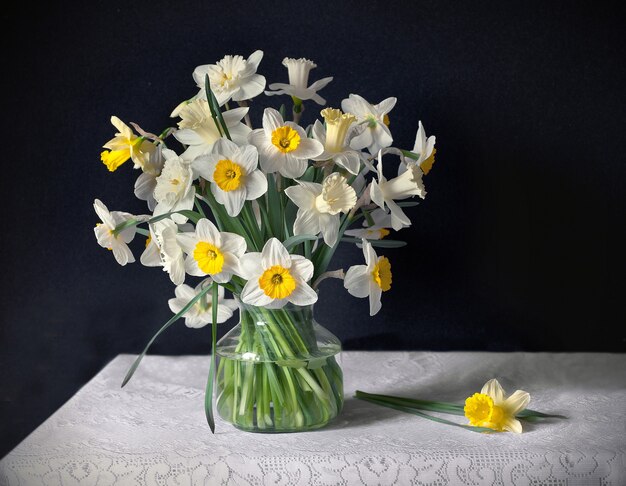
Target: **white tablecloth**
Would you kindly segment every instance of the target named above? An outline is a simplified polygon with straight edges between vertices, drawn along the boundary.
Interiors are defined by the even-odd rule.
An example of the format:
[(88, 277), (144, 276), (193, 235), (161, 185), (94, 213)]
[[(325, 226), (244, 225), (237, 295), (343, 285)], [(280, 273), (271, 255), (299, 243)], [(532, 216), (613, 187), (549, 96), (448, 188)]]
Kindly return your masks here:
[[(213, 436), (204, 418), (203, 395), (210, 359), (200, 356), (167, 357), (147, 356), (124, 390), (119, 385), (135, 356), (120, 354), (58, 411), (0, 461), (0, 485), (203, 485), (224, 484), (247, 485), (413, 484), (444, 485), (626, 485), (626, 355), (593, 353), (387, 352), (345, 352), (340, 356), (345, 378), (345, 410), (331, 425), (317, 431), (293, 434), (258, 434), (241, 432), (218, 418)], [(531, 393), (530, 409), (567, 415), (568, 419), (526, 425), (523, 434), (479, 434), (353, 399), (355, 389), (461, 403), (491, 377), (497, 377), (508, 393), (519, 387)], [(463, 423), (463, 417), (448, 416)]]

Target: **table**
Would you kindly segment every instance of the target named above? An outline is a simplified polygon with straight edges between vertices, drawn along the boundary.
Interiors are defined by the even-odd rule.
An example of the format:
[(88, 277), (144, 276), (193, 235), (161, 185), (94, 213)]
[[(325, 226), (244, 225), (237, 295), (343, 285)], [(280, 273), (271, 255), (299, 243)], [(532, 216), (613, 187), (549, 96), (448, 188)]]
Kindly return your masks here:
[[(201, 485), (224, 484), (247, 485), (416, 484), (441, 485), (626, 485), (626, 355), (606, 353), (385, 352), (344, 351), (340, 358), (345, 377), (345, 408), (341, 415), (324, 429), (296, 434), (247, 434), (216, 418), (216, 435), (212, 435), (204, 417), (203, 394), (210, 359), (206, 356), (147, 356), (128, 385), (122, 390), (120, 384), (135, 355), (119, 355), (45, 422), (0, 461), (0, 485)], [(461, 403), (492, 377), (498, 378), (508, 394), (520, 387), (531, 394), (530, 408), (569, 417), (525, 425), (523, 434), (504, 433), (480, 434), (354, 399), (355, 390)], [(447, 416), (462, 423), (464, 417)]]

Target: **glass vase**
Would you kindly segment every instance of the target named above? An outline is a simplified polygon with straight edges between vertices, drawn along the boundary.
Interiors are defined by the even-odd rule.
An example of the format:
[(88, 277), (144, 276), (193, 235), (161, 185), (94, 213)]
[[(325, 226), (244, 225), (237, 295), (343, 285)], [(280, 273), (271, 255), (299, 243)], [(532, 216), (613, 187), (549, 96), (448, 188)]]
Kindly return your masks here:
[(314, 320), (313, 306), (297, 306), (289, 304), (280, 309), (270, 309), (246, 305), (238, 301), (240, 320), (216, 345), (217, 371), (216, 396), (216, 407), (219, 415), (239, 429), (254, 432), (295, 432), (316, 429), (325, 425), (339, 414), (343, 405), (343, 375), (340, 363), (341, 344), (338, 338)]

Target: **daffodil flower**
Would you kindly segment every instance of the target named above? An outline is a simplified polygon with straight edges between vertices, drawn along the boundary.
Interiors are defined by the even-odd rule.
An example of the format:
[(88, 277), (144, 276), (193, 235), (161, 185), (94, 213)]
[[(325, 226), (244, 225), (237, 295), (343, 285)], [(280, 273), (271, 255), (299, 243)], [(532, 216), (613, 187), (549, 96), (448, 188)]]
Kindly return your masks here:
[(171, 220), (167, 219), (150, 225), (150, 235), (146, 242), (146, 247), (140, 258), (140, 262), (145, 266), (156, 267), (163, 267), (163, 271), (167, 272), (171, 280), (175, 285), (179, 285), (183, 283), (185, 279), (185, 260), (183, 251), (178, 241), (177, 237), (181, 229), (192, 225), (178, 225)]
[(357, 199), (356, 193), (341, 174), (335, 172), (326, 177), (322, 184), (300, 181), (295, 181), (299, 184), (285, 188), (285, 194), (299, 207), (293, 229), (294, 235), (307, 234), (316, 235), (321, 232), (325, 243), (332, 248), (337, 240), (340, 223), (340, 212), (346, 213), (355, 206)]
[(350, 294), (358, 298), (362, 298), (369, 297), (370, 312), (370, 316), (374, 316), (382, 308), (381, 299), (382, 292), (390, 290), (392, 281), (391, 265), (388, 259), (384, 256), (378, 257), (372, 246), (367, 240), (363, 239), (363, 251), (366, 263), (365, 265), (359, 265), (351, 266), (346, 273), (344, 281), (344, 286)]
[(185, 262), (186, 273), (195, 276), (211, 276), (216, 283), (225, 283), (231, 280), (233, 274), (239, 273), (239, 260), (246, 250), (246, 243), (243, 237), (234, 233), (222, 232), (208, 219), (203, 218), (198, 221), (194, 232), (178, 233), (177, 240), (183, 250), (187, 255)]
[(465, 415), (469, 420), (470, 425), (489, 428), (498, 431), (510, 431), (516, 433), (522, 433), (522, 426), (516, 415), (526, 408), (530, 400), (530, 394), (521, 390), (516, 390), (512, 395), (507, 398), (503, 389), (496, 379), (490, 379), (483, 387), (480, 393), (476, 393), (466, 399), (464, 409)]
[(241, 147), (226, 139), (220, 139), (215, 143), (211, 154), (196, 158), (192, 164), (194, 171), (205, 179), (211, 182), (211, 190), (216, 200), (224, 206), (229, 216), (235, 217), (240, 213), (246, 200), (255, 200), (265, 193), (268, 187), (266, 176), (257, 168), (258, 162), (258, 153), (256, 147), (247, 144)]
[[(187, 146), (186, 150), (182, 154), (183, 159), (191, 161), (200, 155), (206, 154), (210, 152), (215, 142), (220, 139), (222, 135), (211, 114), (208, 103), (205, 99), (196, 99), (180, 109), (179, 114), (181, 120), (178, 124), (179, 129), (174, 132), (174, 136), (178, 141)], [(221, 112), (232, 140), (239, 145), (245, 144), (251, 129), (241, 122), (248, 112), (249, 107), (241, 107)]]
[(263, 92), (266, 84), (265, 77), (256, 73), (264, 54), (262, 50), (255, 50), (246, 60), (240, 55), (227, 55), (215, 64), (209, 64), (196, 67), (193, 73), (193, 77), (200, 91), (196, 98), (206, 100), (205, 81), (207, 73), (211, 87), (220, 106), (224, 104), (231, 99), (235, 101), (242, 101), (254, 98)]
[(323, 153), (323, 145), (316, 140), (308, 138), (303, 128), (292, 122), (285, 122), (279, 112), (272, 108), (266, 108), (263, 115), (263, 128), (254, 130), (248, 136), (249, 143), (257, 147), (259, 153), (260, 165), (264, 172), (269, 173), (279, 172), (283, 176), (289, 178), (296, 178), (302, 176), (307, 168), (307, 161)]
[(312, 129), (312, 136), (324, 146), (324, 151), (312, 159), (322, 161), (331, 160), (337, 165), (347, 170), (354, 175), (359, 175), (361, 157), (359, 153), (350, 147), (350, 141), (348, 135), (351, 125), (356, 121), (356, 117), (349, 113), (343, 113), (339, 109), (326, 108), (320, 112), (325, 121), (326, 127), (317, 119)]
[[(207, 293), (190, 308), (185, 314), (185, 325), (190, 328), (201, 328), (212, 322), (212, 317), (213, 305), (211, 292)], [(174, 314), (178, 314), (192, 299), (212, 282), (210, 278), (208, 278), (199, 283), (194, 289), (186, 284), (178, 285), (175, 289), (175, 298), (169, 299), (168, 304), (171, 310)], [(232, 317), (234, 312), (238, 307), (234, 299), (224, 299), (224, 288), (219, 285), (218, 290), (217, 323), (223, 323)]]
[(122, 266), (135, 261), (134, 257), (128, 245), (133, 239), (136, 233), (136, 226), (131, 226), (115, 234), (114, 231), (117, 226), (131, 219), (140, 220), (147, 219), (147, 216), (135, 216), (125, 212), (115, 211), (109, 212), (107, 208), (99, 199), (95, 199), (94, 204), (94, 209), (101, 222), (96, 224), (94, 231), (98, 244), (102, 247), (111, 250), (117, 262)]
[(261, 252), (253, 252), (243, 255), (240, 261), (241, 275), (247, 282), (241, 293), (241, 301), (250, 305), (271, 308), (281, 308), (289, 302), (301, 306), (313, 304), (318, 298), (317, 293), (306, 283), (312, 278), (314, 269), (312, 262), (300, 255), (291, 255), (278, 239), (272, 238), (266, 242)]
[(382, 209), (385, 210), (387, 206), (391, 213), (391, 223), (394, 230), (399, 230), (411, 224), (410, 220), (395, 201), (405, 199), (416, 195), (423, 199), (426, 193), (422, 180), (422, 170), (416, 165), (412, 165), (403, 173), (395, 178), (388, 180), (384, 177), (383, 172), (382, 154), (379, 150), (377, 169), (378, 180), (372, 180), (370, 187), (370, 196), (372, 201)]
[[(163, 155), (165, 159), (164, 165), (161, 173), (156, 179), (156, 185), (154, 189), (154, 197), (157, 203), (154, 212), (155, 216), (171, 212), (183, 210), (189, 210), (193, 208), (195, 195), (195, 188), (193, 185), (194, 178), (191, 164), (180, 157), (170, 149), (163, 149)], [(177, 223), (183, 223), (187, 221), (186, 217), (180, 214), (172, 214), (171, 219)]]
[(155, 145), (141, 137), (136, 136), (130, 127), (129, 127), (116, 116), (111, 116), (111, 122), (118, 131), (113, 139), (109, 141), (103, 146), (106, 150), (101, 153), (101, 160), (107, 166), (108, 170), (112, 172), (128, 160), (132, 158), (136, 168), (143, 167), (150, 153), (155, 149)]
[(342, 101), (342, 111), (354, 114), (357, 118), (357, 123), (356, 132), (351, 141), (350, 146), (355, 149), (359, 150), (367, 148), (370, 154), (375, 154), (382, 148), (388, 147), (392, 144), (393, 140), (392, 136), (388, 127), (389, 123), (388, 113), (392, 110), (398, 100), (393, 97), (388, 98), (375, 105), (373, 105), (360, 96), (355, 94), (350, 94), (348, 98)]
[(307, 100), (311, 99), (320, 105), (324, 105), (327, 101), (316, 93), (332, 81), (333, 77), (327, 77), (314, 82), (309, 87), (308, 82), (310, 70), (317, 67), (315, 63), (305, 58), (295, 59), (285, 57), (281, 63), (288, 69), (289, 84), (279, 83), (274, 83), (269, 85), (270, 90), (276, 91), (265, 91), (266, 96), (287, 94), (300, 100)]
[(378, 208), (370, 213), (373, 224), (369, 225), (367, 220), (363, 220), (363, 229), (353, 229), (345, 231), (345, 235), (370, 240), (381, 240), (390, 234), (389, 228), (391, 228), (391, 215), (382, 209)]
[(142, 169), (142, 173), (137, 179), (134, 186), (134, 194), (138, 199), (146, 201), (150, 210), (154, 211), (157, 203), (154, 197), (154, 193), (157, 183), (157, 179), (163, 169), (164, 159), (162, 152), (163, 145), (159, 144), (154, 150), (150, 152)]
[(432, 135), (427, 138), (421, 121), (418, 121), (419, 125), (414, 145), (412, 152), (420, 157), (416, 160), (405, 158), (405, 164), (400, 164), (399, 169), (399, 175), (406, 171), (409, 166), (416, 165), (426, 174), (430, 171), (434, 163), (436, 151), (435, 147), (436, 137)]

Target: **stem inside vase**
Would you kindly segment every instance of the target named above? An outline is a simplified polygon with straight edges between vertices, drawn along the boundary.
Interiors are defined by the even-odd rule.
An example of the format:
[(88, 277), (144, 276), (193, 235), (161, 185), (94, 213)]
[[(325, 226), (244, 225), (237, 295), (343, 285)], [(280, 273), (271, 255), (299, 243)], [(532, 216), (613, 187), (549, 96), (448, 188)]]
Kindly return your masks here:
[(240, 303), (240, 322), (219, 341), (216, 350), (218, 360), (217, 388), (217, 410), (220, 416), (237, 427), (247, 431), (266, 432), (294, 432), (322, 427), (339, 414), (343, 405), (343, 374), (337, 359), (341, 351), (341, 344), (337, 337), (315, 321), (312, 306), (299, 307), (289, 304), (281, 309), (272, 309), (250, 306)]

